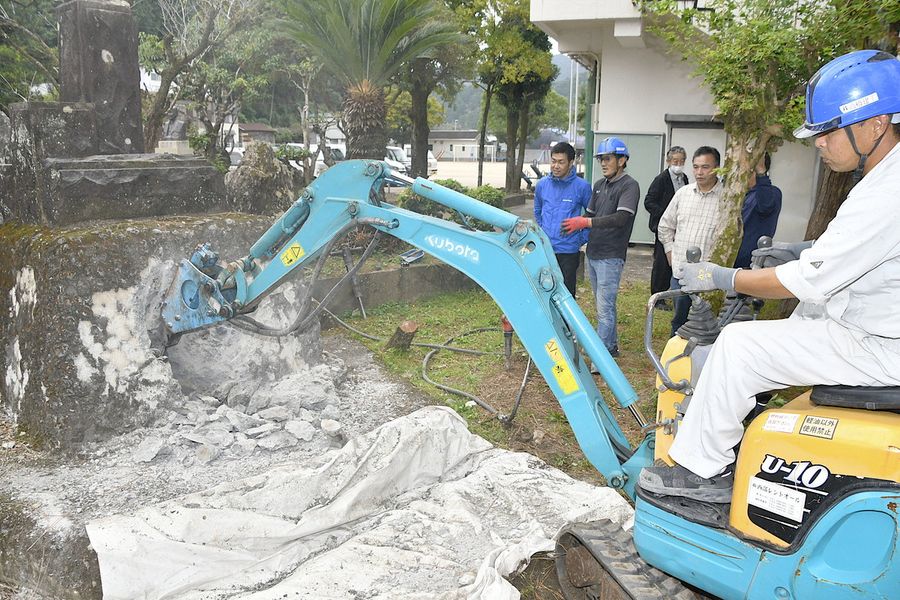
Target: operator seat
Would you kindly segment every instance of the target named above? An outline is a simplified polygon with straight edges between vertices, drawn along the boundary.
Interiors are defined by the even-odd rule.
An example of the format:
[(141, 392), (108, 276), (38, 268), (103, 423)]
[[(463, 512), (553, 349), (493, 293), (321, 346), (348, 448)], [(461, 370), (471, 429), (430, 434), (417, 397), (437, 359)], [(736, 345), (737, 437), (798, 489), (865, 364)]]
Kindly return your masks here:
[(845, 408), (854, 408), (870, 410), (882, 410), (900, 412), (900, 387), (872, 387), (837, 385), (833, 386), (821, 386), (813, 386), (810, 398), (812, 403), (819, 406), (829, 406)]

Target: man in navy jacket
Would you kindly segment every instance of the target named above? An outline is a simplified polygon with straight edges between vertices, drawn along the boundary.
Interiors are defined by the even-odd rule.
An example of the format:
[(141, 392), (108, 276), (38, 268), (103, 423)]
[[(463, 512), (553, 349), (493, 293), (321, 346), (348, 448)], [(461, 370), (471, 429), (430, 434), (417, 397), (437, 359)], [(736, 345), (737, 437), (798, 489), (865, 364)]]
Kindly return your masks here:
[(586, 241), (585, 232), (579, 231), (566, 235), (562, 230), (562, 222), (571, 217), (580, 216), (591, 200), (592, 190), (590, 184), (582, 178), (578, 177), (574, 170), (575, 150), (571, 145), (565, 142), (559, 142), (551, 148), (551, 175), (540, 179), (535, 189), (534, 212), (536, 222), (544, 230), (550, 241), (563, 275), (564, 284), (574, 297), (576, 292), (576, 274), (580, 259), (580, 248)]
[(649, 221), (649, 227), (655, 236), (651, 277), (651, 294), (670, 289), (672, 270), (662, 245), (657, 234), (657, 229), (659, 221), (669, 204), (676, 191), (689, 182), (683, 171), (686, 159), (686, 150), (680, 146), (672, 146), (666, 153), (666, 168), (652, 181), (644, 201), (644, 205), (650, 216)]
[(750, 179), (750, 188), (745, 197), (742, 209), (743, 234), (742, 243), (733, 267), (739, 268), (751, 268), (751, 252), (757, 248), (758, 241), (761, 236), (774, 236), (782, 204), (782, 193), (780, 189), (772, 185), (768, 172), (771, 165), (771, 157), (767, 151), (762, 160), (756, 165)]

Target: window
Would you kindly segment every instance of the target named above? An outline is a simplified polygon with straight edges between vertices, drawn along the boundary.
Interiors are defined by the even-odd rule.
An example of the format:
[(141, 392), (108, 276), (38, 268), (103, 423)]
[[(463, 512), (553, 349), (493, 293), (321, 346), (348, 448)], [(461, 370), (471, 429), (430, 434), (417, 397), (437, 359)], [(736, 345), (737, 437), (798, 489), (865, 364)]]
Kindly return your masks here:
[(449, 149), (452, 153), (453, 151), (453, 144), (450, 144), (449, 147)]

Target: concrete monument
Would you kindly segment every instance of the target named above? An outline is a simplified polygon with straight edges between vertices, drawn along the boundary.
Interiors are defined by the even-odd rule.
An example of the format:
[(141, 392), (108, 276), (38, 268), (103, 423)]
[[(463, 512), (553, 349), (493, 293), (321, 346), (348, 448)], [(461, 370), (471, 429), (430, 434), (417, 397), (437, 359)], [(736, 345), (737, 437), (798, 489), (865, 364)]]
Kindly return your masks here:
[(140, 77), (137, 53), (137, 33), (129, 4), (123, 0), (72, 0), (58, 6), (60, 67), (60, 100), (66, 102), (93, 103), (97, 117), (97, 139), (99, 152), (104, 154), (139, 153), (144, 152), (141, 112)]

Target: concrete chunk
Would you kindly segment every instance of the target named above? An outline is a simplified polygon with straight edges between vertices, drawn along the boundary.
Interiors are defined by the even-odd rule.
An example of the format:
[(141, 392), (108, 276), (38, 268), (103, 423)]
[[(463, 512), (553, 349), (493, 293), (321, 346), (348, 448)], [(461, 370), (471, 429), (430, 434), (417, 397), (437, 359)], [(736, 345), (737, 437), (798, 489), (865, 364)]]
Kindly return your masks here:
[(266, 409), (259, 411), (256, 416), (263, 419), (279, 422), (287, 421), (289, 419), (294, 415), (284, 406), (273, 406)]
[(284, 426), (285, 431), (289, 432), (301, 441), (311, 441), (315, 435), (316, 431), (314, 426), (308, 422), (294, 420), (292, 421), (288, 421)]
[(137, 447), (133, 455), (134, 462), (150, 462), (158, 456), (160, 452), (166, 445), (166, 440), (158, 437), (146, 437)]
[(268, 450), (277, 450), (289, 447), (295, 446), (298, 442), (297, 438), (285, 431), (276, 431), (256, 440), (259, 446)]

